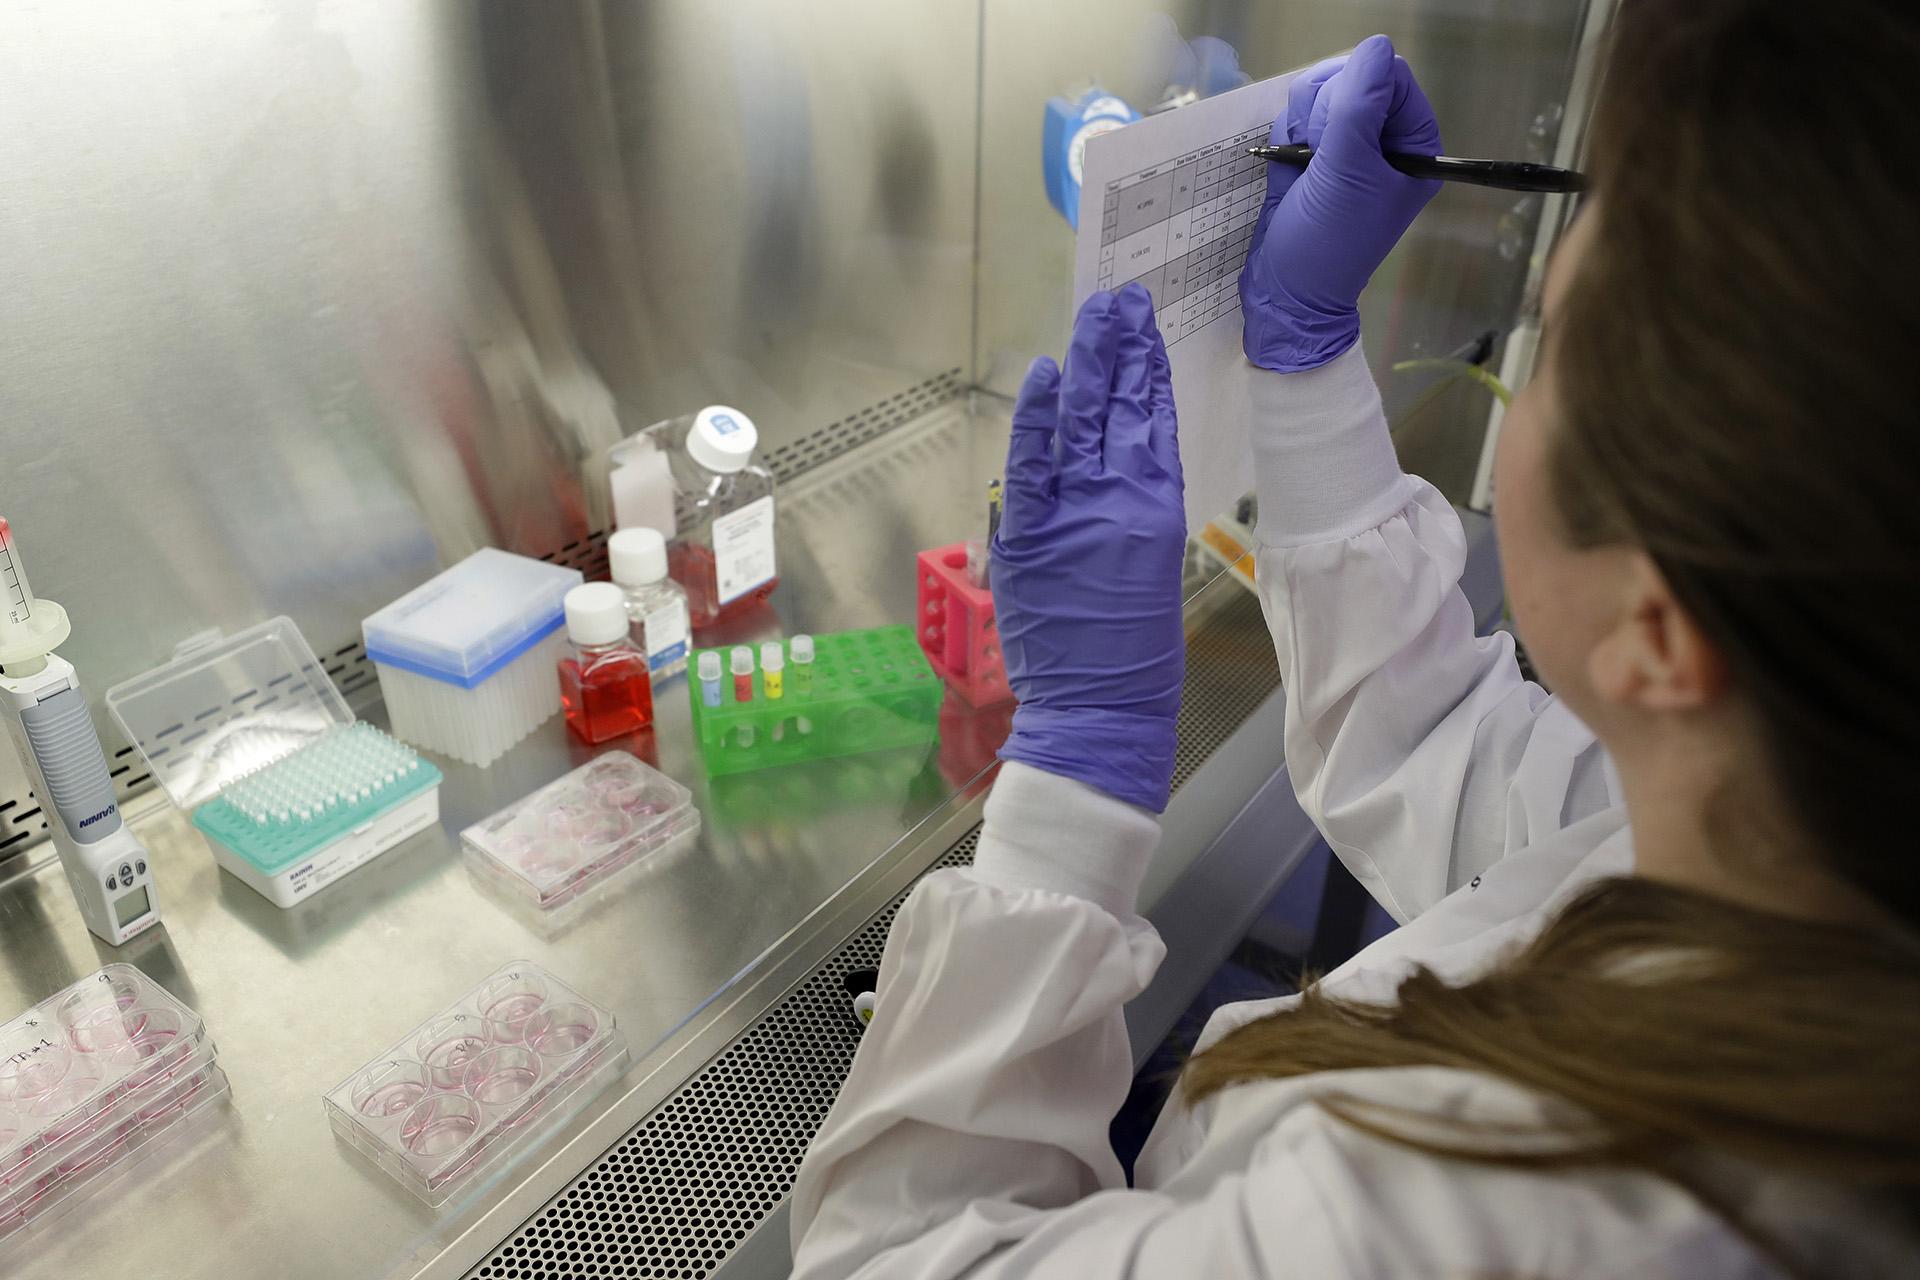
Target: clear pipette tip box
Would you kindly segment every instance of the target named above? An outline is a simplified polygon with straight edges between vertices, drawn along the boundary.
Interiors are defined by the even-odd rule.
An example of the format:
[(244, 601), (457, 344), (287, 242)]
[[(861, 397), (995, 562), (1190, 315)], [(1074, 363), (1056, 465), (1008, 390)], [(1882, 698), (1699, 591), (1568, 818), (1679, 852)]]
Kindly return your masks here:
[(132, 966), (117, 963), (91, 974), (0, 1026), (0, 1237), (46, 1214), (226, 1094), (227, 1083), (215, 1061), (215, 1048), (200, 1017)]
[(323, 1101), (334, 1131), (429, 1205), (437, 1206), (545, 1141), (626, 1068), (629, 1053), (612, 1014), (538, 966), (520, 960), (503, 967), (452, 1004), (425, 1020), (326, 1094)]
[(565, 651), (563, 597), (584, 579), (580, 571), (485, 547), (363, 620), (366, 654), (375, 665), (394, 735), (406, 741), (484, 768), (550, 717), (560, 706), (556, 666)]
[(437, 822), (440, 771), (413, 750), (356, 718), (293, 623), (283, 616), (187, 653), (165, 666), (115, 686), (105, 696), (108, 709), (143, 755), (157, 780), (204, 834), (218, 864), (283, 909)]
[(568, 902), (633, 862), (693, 843), (703, 823), (690, 791), (626, 752), (610, 751), (462, 832), (462, 844), (475, 865), (496, 883), (543, 908), (554, 908)]

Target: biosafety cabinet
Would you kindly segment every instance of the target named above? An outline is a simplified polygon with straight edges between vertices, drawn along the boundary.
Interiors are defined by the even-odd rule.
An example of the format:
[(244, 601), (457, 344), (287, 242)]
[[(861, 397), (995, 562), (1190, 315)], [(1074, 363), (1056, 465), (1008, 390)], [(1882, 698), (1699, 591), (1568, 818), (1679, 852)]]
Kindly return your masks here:
[[(787, 1192), (858, 1043), (847, 975), (875, 967), (895, 904), (921, 874), (968, 860), (1011, 705), (991, 684), (992, 646), (967, 593), (966, 543), (985, 534), (1016, 385), (1031, 356), (1065, 347), (1075, 233), (1049, 204), (1042, 143), (1046, 102), (1098, 87), (1149, 113), (1195, 95), (1193, 39), (1221, 40), (1248, 78), (1276, 75), (1386, 29), (1417, 68), (1456, 154), (1575, 161), (1608, 5), (1600, 0), (1270, 0), (1199, 4), (585, 2), (14, 4), (0, 18), (0, 97), (9, 198), (0, 207), (0, 510), (74, 630), (61, 652), (82, 674), (121, 811), (149, 855), (163, 921), (116, 948), (90, 935), (47, 844), (43, 806), (12, 754), (0, 755), (0, 1022), (113, 965), (128, 965), (205, 1025), (229, 1090), (112, 1176), (0, 1239), (7, 1275), (542, 1277), (622, 1264), (657, 1277), (785, 1275)], [(688, 675), (655, 688), (651, 730), (590, 749), (552, 716), (485, 767), (425, 749), (440, 777), (437, 817), (360, 867), (281, 906), (225, 869), (101, 699), (106, 690), (286, 618), (359, 733), (391, 727), (362, 622), (485, 547), (605, 580), (615, 446), (710, 404), (736, 406), (758, 427), (756, 462), (774, 477), (778, 586), (761, 606), (694, 632)], [(1276, 664), (1237, 550), (1255, 513), (1235, 509), (1188, 557), (1189, 653), (1174, 796), (1142, 906), (1169, 942), (1169, 962), (1128, 1016), (1144, 1056), (1314, 841), (1285, 780)], [(1407, 362), (1453, 359), (1524, 375), (1529, 304), (1564, 201), (1450, 187), (1425, 213), (1364, 300), (1365, 343), (1406, 465), (1473, 507), (1493, 405), (1480, 384)], [(771, 749), (768, 768), (711, 769), (708, 751), (744, 726), (776, 743), (800, 717), (697, 714), (700, 651), (779, 645), (790, 698), (800, 634), (847, 688), (884, 658), (896, 717), (841, 753)], [(589, 853), (535, 861), (507, 812), (594, 766), (607, 776), (523, 819)], [(485, 1164), (405, 1163), (538, 1115), (546, 1128)], [(1485, 522), (1471, 515), (1470, 591), (1486, 624), (1500, 611)], [(545, 1043), (570, 1074), (551, 1112), (515, 1100)], [(182, 739), (203, 714), (249, 751), (265, 740), (213, 705), (182, 708)], [(461, 1093), (471, 1061), (486, 1055), (488, 1095)], [(560, 624), (542, 601), (514, 643)]]

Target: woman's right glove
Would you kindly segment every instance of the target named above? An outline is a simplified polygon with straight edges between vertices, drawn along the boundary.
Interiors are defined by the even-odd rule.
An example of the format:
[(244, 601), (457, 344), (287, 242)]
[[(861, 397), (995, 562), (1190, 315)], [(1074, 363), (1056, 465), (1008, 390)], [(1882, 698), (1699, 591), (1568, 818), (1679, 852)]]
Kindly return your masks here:
[(1240, 282), (1246, 356), (1258, 366), (1287, 374), (1323, 366), (1350, 348), (1359, 337), (1358, 298), (1370, 278), (1441, 183), (1407, 177), (1386, 164), (1383, 149), (1430, 155), (1441, 153), (1440, 133), (1431, 107), (1405, 60), (1397, 57), (1387, 36), (1372, 36), (1347, 55), (1325, 61), (1302, 73), (1291, 85), (1287, 110), (1271, 130), (1272, 143), (1307, 143), (1316, 153), (1305, 168), (1269, 161), (1267, 194)]

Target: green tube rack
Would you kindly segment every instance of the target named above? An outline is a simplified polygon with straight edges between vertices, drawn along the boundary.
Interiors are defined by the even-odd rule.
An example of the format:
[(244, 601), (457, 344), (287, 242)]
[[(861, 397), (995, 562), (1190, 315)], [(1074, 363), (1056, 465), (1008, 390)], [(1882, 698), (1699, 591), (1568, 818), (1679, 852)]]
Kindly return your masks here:
[(794, 665), (789, 651), (781, 680), (783, 696), (769, 700), (757, 659), (748, 702), (735, 698), (735, 677), (725, 668), (730, 649), (715, 648), (723, 663), (719, 706), (706, 706), (695, 653), (688, 687), (695, 737), (710, 775), (723, 776), (802, 761), (817, 760), (936, 741), (943, 686), (924, 656), (910, 626), (890, 626), (815, 636), (815, 660), (807, 668)]

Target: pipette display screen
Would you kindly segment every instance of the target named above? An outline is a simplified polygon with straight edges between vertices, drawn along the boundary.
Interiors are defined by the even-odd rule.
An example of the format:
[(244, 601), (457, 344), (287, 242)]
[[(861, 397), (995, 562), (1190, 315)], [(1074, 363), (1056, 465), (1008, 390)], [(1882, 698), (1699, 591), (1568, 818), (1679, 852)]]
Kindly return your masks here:
[(150, 909), (150, 896), (148, 890), (143, 887), (114, 900), (113, 907), (116, 927), (123, 928), (148, 913)]

